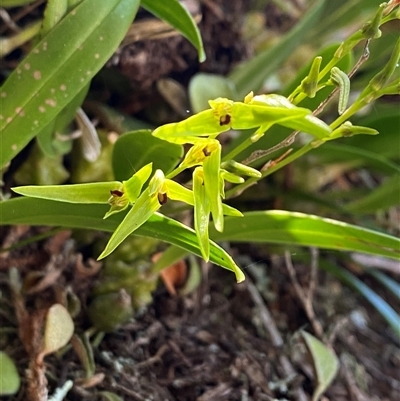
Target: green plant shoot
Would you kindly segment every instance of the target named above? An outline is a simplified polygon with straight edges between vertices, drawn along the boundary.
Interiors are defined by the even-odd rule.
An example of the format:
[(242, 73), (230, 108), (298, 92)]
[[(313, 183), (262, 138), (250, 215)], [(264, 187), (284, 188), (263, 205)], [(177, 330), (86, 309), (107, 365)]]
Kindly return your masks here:
[(199, 137), (214, 137), (221, 133), (231, 129), (240, 130), (258, 128), (257, 133), (254, 137), (254, 141), (258, 140), (273, 124), (279, 124), (291, 128), (296, 127), (305, 131), (320, 139), (327, 137), (331, 132), (329, 126), (312, 115), (310, 110), (294, 106), (286, 97), (274, 94), (254, 96), (252, 92), (245, 97), (244, 102), (237, 102), (224, 98), (219, 98), (209, 101), (210, 109), (202, 111), (180, 122), (167, 124), (155, 129), (152, 135), (170, 142), (179, 144), (190, 143), (195, 143)]

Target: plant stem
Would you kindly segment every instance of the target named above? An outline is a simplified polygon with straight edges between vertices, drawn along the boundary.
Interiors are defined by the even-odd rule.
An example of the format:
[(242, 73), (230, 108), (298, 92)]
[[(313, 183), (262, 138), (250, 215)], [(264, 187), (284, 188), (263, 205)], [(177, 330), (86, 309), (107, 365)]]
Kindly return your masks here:
[(302, 156), (311, 150), (315, 148), (314, 141), (311, 141), (298, 150), (294, 153), (268, 168), (262, 172), (262, 176), (259, 178), (251, 178), (242, 184), (240, 184), (226, 192), (226, 199), (228, 199), (240, 195), (245, 189), (254, 184), (261, 179), (262, 179), (273, 173), (283, 167)]

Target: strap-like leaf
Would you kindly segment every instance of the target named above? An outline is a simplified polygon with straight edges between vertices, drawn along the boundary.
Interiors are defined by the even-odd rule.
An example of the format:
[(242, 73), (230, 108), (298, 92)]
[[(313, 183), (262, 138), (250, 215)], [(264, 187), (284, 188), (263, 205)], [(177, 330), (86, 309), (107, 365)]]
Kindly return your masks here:
[(135, 15), (139, 4), (139, 0), (109, 0), (100, 2), (96, 0), (84, 0), (58, 23), (33, 49), (9, 77), (0, 90), (0, 99), (2, 106), (0, 122), (1, 141), (0, 156), (0, 166), (4, 166), (71, 101), (74, 97), (90, 80), (109, 58), (122, 39)]
[(206, 58), (200, 33), (196, 24), (189, 12), (186, 9), (178, 0), (165, 0), (161, 1), (147, 0), (142, 0), (141, 5), (153, 14), (171, 25), (176, 29), (194, 45), (198, 51), (199, 61), (202, 62)]
[(308, 10), (305, 15), (295, 27), (278, 43), (274, 46), (260, 53), (255, 57), (250, 60), (243, 63), (233, 70), (229, 77), (236, 85), (237, 90), (240, 97), (244, 96), (251, 90), (258, 90), (267, 77), (277, 70), (279, 66), (284, 60), (288, 58), (303, 40), (305, 36), (309, 31), (317, 22), (326, 3), (324, 0), (316, 1), (313, 7)]
[[(20, 224), (37, 225), (60, 226), (74, 228), (92, 229), (111, 232), (115, 230), (126, 213), (122, 212), (104, 220), (103, 217), (107, 210), (107, 205), (94, 205), (72, 204), (33, 198), (19, 198), (0, 202), (0, 225), (15, 225)], [(136, 235), (145, 236), (158, 239), (175, 245), (197, 255), (202, 257), (195, 231), (179, 222), (157, 213), (155, 213), (140, 227), (135, 231)], [(237, 282), (243, 281), (245, 277), (243, 273), (235, 263), (228, 253), (211, 240), (210, 245), (210, 261), (222, 267), (235, 273)]]
[(288, 245), (313, 246), (325, 249), (331, 249), (345, 251), (354, 251), (400, 259), (400, 239), (380, 232), (353, 225), (340, 221), (302, 213), (277, 210), (263, 211), (245, 213), (242, 218), (225, 218), (224, 232), (220, 233), (210, 227), (210, 237), (216, 240), (274, 243)]

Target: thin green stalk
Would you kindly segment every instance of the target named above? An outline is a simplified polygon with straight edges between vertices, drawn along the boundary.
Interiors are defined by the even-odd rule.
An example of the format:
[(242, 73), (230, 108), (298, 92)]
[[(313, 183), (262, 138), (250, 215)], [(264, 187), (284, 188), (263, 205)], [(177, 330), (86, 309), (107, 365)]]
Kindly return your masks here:
[(300, 149), (272, 166), (267, 168), (266, 170), (262, 172), (262, 176), (258, 178), (251, 178), (242, 184), (240, 184), (226, 192), (226, 199), (234, 197), (240, 194), (247, 188), (262, 179), (266, 177), (297, 159), (305, 154), (311, 150), (315, 148), (314, 141), (312, 141), (305, 145)]
[(243, 151), (254, 143), (251, 138), (252, 138), (252, 135), (246, 139), (235, 148), (233, 149), (227, 154), (222, 158), (222, 162), (234, 159), (236, 155), (237, 155)]
[(352, 116), (359, 110), (367, 104), (361, 101), (357, 101), (351, 105), (348, 109), (333, 122), (329, 125), (333, 130), (339, 127), (340, 125), (349, 120), (350, 117)]
[(3, 57), (12, 52), (12, 51), (30, 40), (38, 34), (41, 28), (42, 22), (41, 20), (35, 22), (16, 34), (10, 37), (6, 38), (0, 38), (0, 57)]
[[(318, 82), (319, 82), (328, 74), (329, 74), (331, 69), (339, 62), (341, 58), (333, 57), (318, 75)], [(293, 99), (292, 98), (296, 93), (301, 92), (292, 100), (292, 103), (297, 105), (298, 104), (308, 96), (302, 91), (301, 85), (299, 85), (293, 92), (289, 97), (289, 99)], [(346, 56), (345, 55), (344, 53), (342, 57)]]
[(188, 167), (178, 167), (175, 169), (166, 176), (166, 178), (171, 179), (178, 175)]

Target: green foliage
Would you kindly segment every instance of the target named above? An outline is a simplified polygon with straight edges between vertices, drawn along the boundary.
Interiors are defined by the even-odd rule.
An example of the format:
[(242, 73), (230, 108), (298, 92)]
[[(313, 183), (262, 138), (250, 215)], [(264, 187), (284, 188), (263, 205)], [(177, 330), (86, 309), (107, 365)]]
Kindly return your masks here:
[(225, 228), (223, 233), (218, 233), (211, 229), (211, 237), (220, 240), (246, 242), (259, 242), (285, 244), (290, 245), (313, 246), (325, 249), (356, 251), (393, 258), (400, 259), (400, 240), (389, 235), (339, 221), (301, 213), (276, 210), (262, 212), (251, 212), (245, 213), (243, 218), (239, 219), (227, 218), (225, 222)]
[(8, 395), (16, 394), (20, 386), (20, 377), (14, 362), (9, 356), (2, 351), (0, 351), (0, 395), (4, 396)]
[[(396, 69), (400, 56), (400, 40), (392, 41), (393, 49), (384, 64), (371, 69), (355, 99), (349, 103), (354, 74), (364, 60), (365, 53), (357, 64), (352, 61), (358, 45), (381, 40), (381, 26), (398, 17), (398, 9), (383, 3), (364, 25), (341, 43), (329, 46), (314, 55), (281, 94), (254, 95), (252, 90), (259, 90), (268, 76), (279, 73), (278, 68), (307, 37), (313, 38), (312, 28), (321, 17), (327, 18), (329, 30), (334, 30), (331, 14), (354, 13), (355, 1), (343, 2), (333, 12), (331, 3), (319, 0), (281, 42), (238, 66), (227, 78), (200, 74), (191, 80), (189, 92), (195, 113), (182, 121), (162, 125), (153, 130), (143, 130), (125, 133), (118, 138), (112, 148), (112, 180), (108, 176), (97, 183), (38, 186), (28, 185), (35, 178), (27, 175), (27, 186), (14, 188), (15, 192), (31, 197), (0, 202), (1, 224), (57, 225), (111, 231), (112, 236), (99, 258), (107, 257), (131, 234), (147, 236), (179, 246), (154, 266), (159, 269), (185, 253), (192, 252), (234, 272), (238, 281), (245, 279), (243, 274), (227, 252), (209, 239), (275, 243), (287, 245), (315, 246), (327, 249), (362, 252), (400, 259), (398, 239), (363, 227), (312, 215), (282, 211), (258, 211), (244, 214), (227, 204), (226, 200), (312, 151), (319, 164), (347, 163), (352, 167), (367, 166), (389, 176), (382, 186), (361, 200), (345, 201), (334, 212), (355, 218), (398, 203), (399, 152), (393, 144), (397, 140), (399, 119), (398, 110), (362, 117), (355, 114), (383, 96), (399, 93), (399, 77)], [(57, 163), (69, 149), (58, 142), (53, 133), (67, 127), (84, 98), (91, 79), (102, 67), (117, 47), (133, 19), (139, 6), (139, 1), (117, 0), (102, 2), (84, 0), (71, 9), (71, 3), (50, 1), (46, 10), (42, 38), (6, 81), (0, 91), (4, 103), (0, 123), (2, 134), (0, 164), (4, 169), (30, 140), (37, 136), (41, 153), (38, 157), (58, 156)], [(142, 6), (180, 31), (197, 49), (200, 61), (204, 60), (204, 50), (196, 23), (178, 0), (159, 2), (141, 0)], [(308, 134), (289, 156), (285, 155), (258, 170), (248, 165), (260, 166), (266, 155), (292, 144), (299, 130)], [(167, 216), (176, 215), (179, 210), (174, 201), (194, 209), (194, 230)], [(336, 91), (339, 95), (337, 111), (328, 118), (317, 117)], [(219, 140), (219, 135), (232, 129), (241, 133), (227, 149)], [(190, 168), (193, 179), (184, 185), (174, 179), (177, 175)], [(361, 135), (376, 135), (379, 130), (384, 139), (369, 137), (359, 139)], [(183, 145), (192, 145), (183, 157)], [(202, 89), (207, 80), (209, 88)]]
[(325, 0), (318, 0), (315, 4), (306, 14), (301, 20), (277, 45), (270, 48), (259, 54), (251, 60), (240, 65), (228, 76), (235, 84), (239, 97), (242, 97), (252, 90), (258, 90), (261, 86), (264, 80), (270, 75), (277, 70), (282, 62), (291, 55), (291, 54), (304, 39), (304, 37), (317, 22), (320, 17), (325, 4)]
[[(2, 146), (0, 150), (0, 166), (5, 167), (17, 153), (63, 110), (101, 68), (121, 41), (139, 6), (139, 1), (123, 0), (112, 0), (100, 3), (95, 0), (84, 0), (58, 23), (32, 50), (1, 87), (0, 97), (8, 100), (3, 103), (0, 127), (2, 138)], [(67, 45), (63, 45), (66, 37), (68, 40)]]
[(3, 7), (14, 7), (22, 5), (27, 4), (34, 2), (34, 0), (2, 0), (1, 5)]
[(197, 73), (191, 80), (189, 84), (188, 91), (190, 102), (194, 112), (197, 113), (208, 108), (208, 101), (211, 99), (217, 98), (218, 96), (227, 98), (238, 99), (236, 92), (236, 86), (229, 78), (218, 75), (205, 73)]
[[(348, 271), (328, 261), (324, 261), (321, 265), (322, 268), (339, 279), (353, 289), (354, 289), (366, 298), (370, 303), (380, 314), (386, 321), (392, 329), (396, 336), (400, 338), (400, 328), (399, 323), (400, 317), (398, 313), (380, 296), (372, 289), (365, 284), (358, 278)], [(399, 246), (396, 250), (400, 250)]]
[(169, 0), (161, 2), (155, 2), (151, 0), (141, 0), (141, 5), (153, 14), (167, 22), (179, 31), (195, 46), (198, 51), (199, 60), (200, 62), (204, 61), (206, 57), (205, 55), (201, 37), (197, 26), (193, 19), (183, 5), (177, 0)]
[[(113, 156), (112, 165), (115, 177), (120, 180), (130, 178), (138, 169), (151, 162), (153, 163), (153, 168), (163, 170), (167, 175), (178, 163), (183, 154), (183, 150), (182, 146), (176, 144), (168, 143), (152, 136), (150, 130), (137, 130), (139, 131), (128, 132), (120, 136), (113, 147)], [(134, 153), (131, 149), (135, 149)]]
[[(104, 205), (91, 205), (75, 204), (32, 198), (18, 198), (0, 202), (0, 211), (2, 215), (2, 225), (15, 225), (19, 224), (59, 226), (60, 224), (65, 227), (90, 229), (108, 231), (113, 232), (121, 222), (124, 212), (120, 213), (105, 220), (102, 218), (109, 208)], [(140, 227), (136, 230), (135, 234), (158, 239), (178, 246), (201, 257), (201, 254), (195, 232), (186, 226), (174, 220), (159, 214), (154, 214)], [(226, 251), (212, 241), (210, 247), (210, 261), (218, 265), (234, 272), (239, 280), (244, 278), (243, 274)]]
[(95, 373), (95, 365), (92, 345), (90, 343), (88, 334), (84, 333), (81, 337), (75, 334), (72, 336), (71, 341), (72, 346), (80, 361), (85, 371), (85, 377), (88, 379), (92, 377)]
[(312, 400), (317, 401), (329, 386), (337, 374), (339, 367), (339, 360), (332, 350), (312, 335), (304, 331), (301, 331), (302, 337), (312, 359), (317, 382), (317, 386), (313, 394)]
[(377, 211), (378, 210), (385, 210), (389, 208), (400, 204), (400, 174), (394, 174), (381, 185), (372, 192), (366, 195), (362, 198), (351, 202), (346, 205), (347, 210), (358, 214), (362, 213), (365, 214)]

